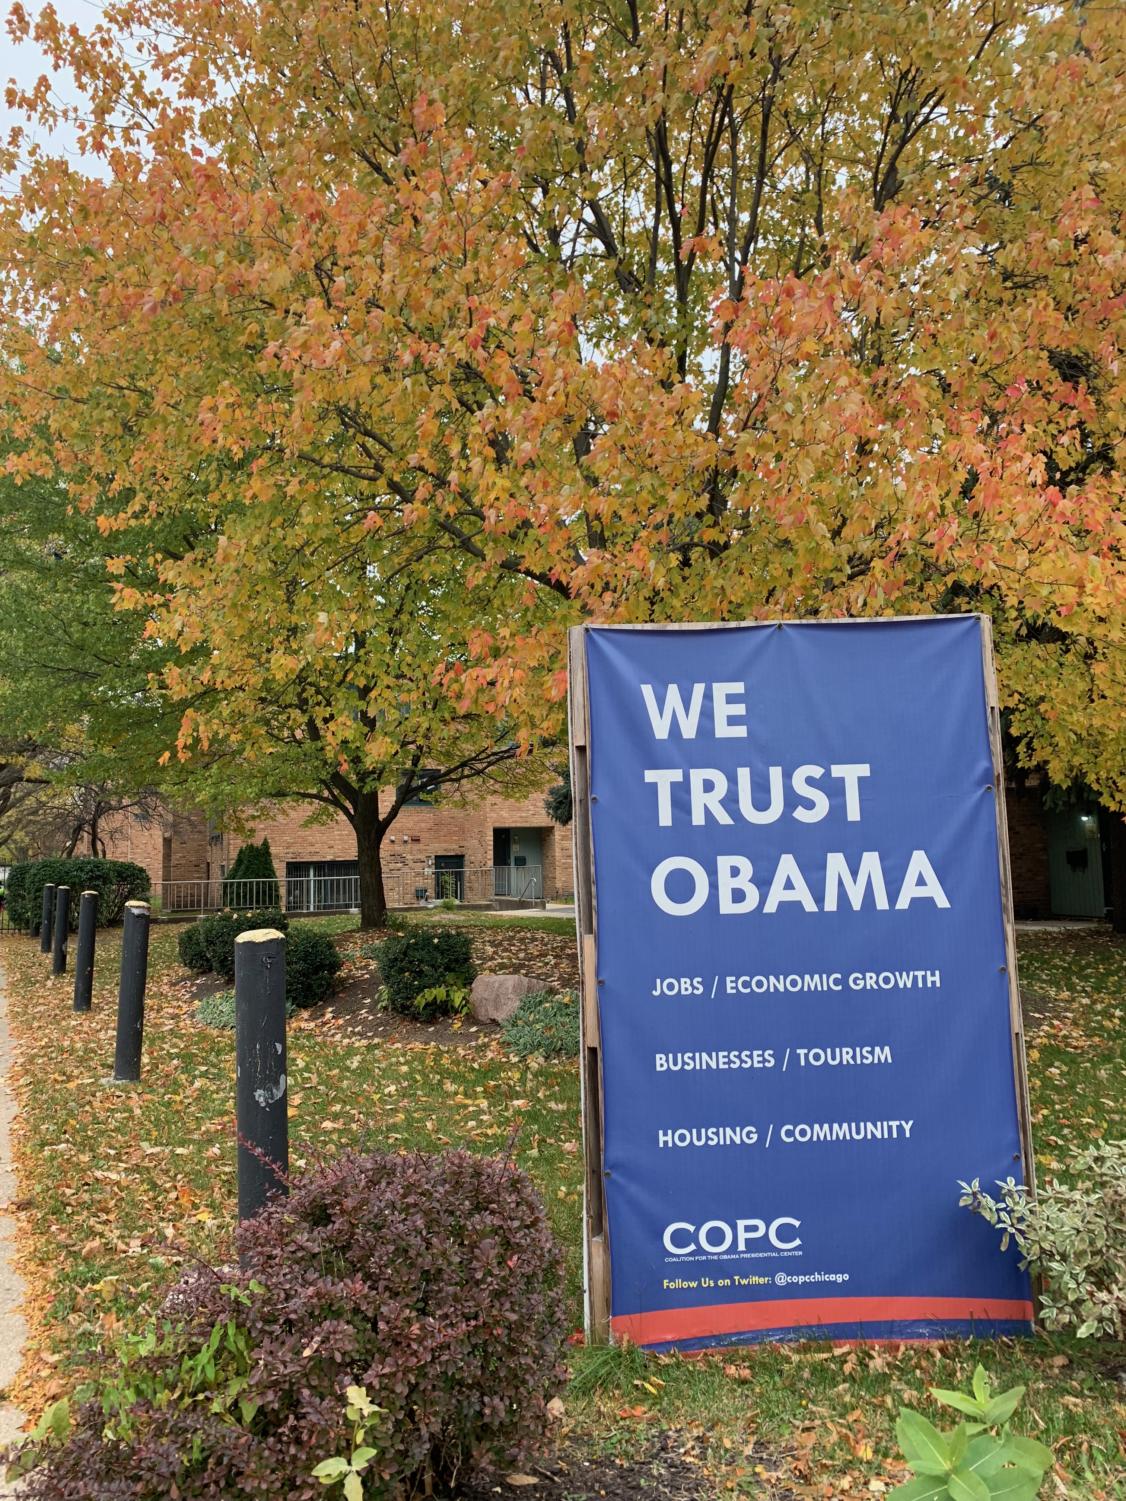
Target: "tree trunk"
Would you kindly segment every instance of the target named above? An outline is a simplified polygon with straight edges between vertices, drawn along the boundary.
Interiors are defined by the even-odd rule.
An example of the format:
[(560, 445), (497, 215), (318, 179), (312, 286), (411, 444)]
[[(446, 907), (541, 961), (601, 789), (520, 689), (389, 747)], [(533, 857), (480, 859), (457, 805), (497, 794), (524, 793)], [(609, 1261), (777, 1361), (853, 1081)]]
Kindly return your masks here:
[(380, 929), (386, 924), (387, 908), (381, 861), (381, 847), (384, 831), (379, 814), (378, 792), (361, 792), (355, 802), (355, 815), (352, 821), (356, 838), (359, 875), (360, 930)]

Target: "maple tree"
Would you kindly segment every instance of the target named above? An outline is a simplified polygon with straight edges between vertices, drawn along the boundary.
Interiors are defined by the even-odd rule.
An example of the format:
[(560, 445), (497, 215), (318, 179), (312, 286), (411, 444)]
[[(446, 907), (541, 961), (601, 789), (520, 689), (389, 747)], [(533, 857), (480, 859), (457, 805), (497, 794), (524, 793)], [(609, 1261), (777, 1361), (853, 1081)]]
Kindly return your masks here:
[(241, 809), (244, 824), (261, 806), (291, 798), (312, 805), (312, 820), (343, 816), (356, 836), (361, 928), (382, 926), (388, 912), (382, 860), (384, 839), (409, 802), (463, 798), (471, 787), (516, 796), (540, 784), (545, 773), (536, 746), (519, 756), (520, 740), (501, 714), (481, 712), (452, 698), (442, 681), (464, 632), (465, 593), (415, 569), (376, 565), (371, 548), (349, 544), (318, 520), (308, 529), (303, 510), (247, 547), (232, 527), (221, 548), (236, 555), (230, 566), (200, 566), (192, 584), (193, 612), (177, 626), (183, 644), (206, 628), (204, 664), (169, 664), (164, 677), (174, 702), (196, 696), (183, 715), (176, 745), (187, 765), (200, 767), (193, 781), (194, 796), (221, 816)]
[[(115, 587), (106, 567), (107, 550), (92, 518), (73, 511), (64, 486), (36, 477), (19, 484), (0, 470), (0, 770), (0, 845), (8, 855), (71, 854), (80, 846), (105, 855), (104, 826), (120, 813), (158, 818), (157, 757), (176, 731), (181, 712), (153, 688), (170, 649), (143, 637), (143, 622), (115, 608)], [(176, 767), (165, 779), (181, 799), (186, 795), (184, 768)], [(163, 541), (170, 546), (183, 536), (175, 523), (164, 529)]]
[[(202, 541), (187, 552), (122, 545), (119, 568), (148, 555), (157, 578), (142, 600), (159, 638), (188, 648), (166, 686), (190, 698), (208, 680), (257, 704), (397, 625), (392, 673), (404, 667), (420, 716), (503, 715), (504, 735), (525, 748), (560, 730), (563, 626), (584, 618), (625, 621), (981, 610), (993, 617), (1004, 701), (1021, 756), (1064, 785), (1082, 777), (1110, 806), (1126, 807), (1126, 587), (1121, 472), (1125, 14), (1121, 7), (801, 0), (788, 4), (538, 0), (516, 13), (500, 0), (395, 0), (380, 9), (313, 3), (124, 0), (85, 32), (15, 6), (10, 21), (78, 80), (78, 165), (15, 138), (1, 166), (20, 183), (0, 208), (5, 364), (0, 376), (25, 474), (59, 472), (107, 531), (158, 525), (169, 511), (196, 518)], [(386, 697), (362, 735), (349, 715), (346, 673), (324, 715), (349, 765), (376, 764), (393, 708)], [(359, 564), (363, 578), (411, 581), (407, 616), (378, 588), (320, 606), (320, 580)], [(240, 708), (219, 698), (184, 726), (183, 748), (212, 733), (241, 740)], [(60, 110), (45, 83), (21, 96), (30, 115), (50, 125)], [(229, 598), (261, 616), (256, 638), (216, 618)], [(431, 599), (453, 649), (437, 646), (422, 601)], [(123, 577), (121, 606), (142, 602)]]
[[(470, 781), (485, 780), (497, 791), (524, 791), (543, 775), (535, 754), (517, 760), (518, 745), (496, 718), (459, 710), (434, 677), (449, 661), (459, 622), (441, 604), (465, 598), (411, 573), (380, 580), (371, 549), (338, 551), (297, 518), (282, 535), (273, 528), (251, 547), (234, 533), (218, 536), (206, 511), (165, 510), (157, 520), (107, 529), (71, 505), (65, 485), (36, 475), (0, 476), (0, 724), (9, 758), (0, 768), (0, 835), (13, 847), (69, 853), (81, 839), (96, 851), (114, 814), (161, 816), (160, 795), (178, 807), (202, 807), (220, 820), (246, 822), (267, 802), (297, 797), (327, 816), (340, 812), (356, 833), (362, 924), (377, 926), (387, 914), (379, 851), (389, 827), (410, 799), (455, 795)], [(154, 560), (193, 558), (194, 614), (170, 623)], [(183, 610), (189, 584), (185, 576), (176, 603)], [(315, 590), (316, 610), (312, 625), (306, 604)]]

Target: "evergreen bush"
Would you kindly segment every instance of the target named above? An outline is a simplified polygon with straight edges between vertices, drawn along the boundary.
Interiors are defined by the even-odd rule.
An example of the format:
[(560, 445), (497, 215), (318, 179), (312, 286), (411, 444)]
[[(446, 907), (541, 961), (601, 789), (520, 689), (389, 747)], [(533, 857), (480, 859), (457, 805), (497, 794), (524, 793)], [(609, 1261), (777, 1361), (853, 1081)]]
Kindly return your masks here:
[(226, 911), (203, 917), (182, 932), (178, 941), (179, 956), (182, 963), (199, 973), (213, 972), (228, 980), (234, 977), (235, 939), (240, 933), (261, 928), (275, 928), (285, 933), (289, 919), (277, 908), (238, 912)]
[(443, 928), (426, 925), (413, 928), (385, 939), (378, 951), (378, 962), (389, 1005), (394, 1010), (407, 1015), (413, 1014), (411, 1004), (420, 993), (440, 986), (469, 987), (476, 975), (468, 934), (455, 928)]
[(183, 930), (178, 941), (180, 962), (196, 973), (214, 972), (226, 980), (233, 980), (235, 968), (235, 940), (240, 933), (262, 928), (273, 928), (287, 934), (286, 955), (286, 995), (290, 1008), (316, 1005), (328, 995), (343, 962), (330, 937), (312, 928), (300, 926), (288, 932), (288, 918), (278, 909), (267, 909), (244, 912), (224, 912), (206, 916)]
[(286, 1000), (293, 1006), (301, 1008), (313, 1006), (324, 1000), (330, 992), (343, 961), (331, 939), (325, 934), (304, 925), (297, 925), (289, 932), (286, 948)]
[(222, 883), (223, 902), (231, 908), (253, 907), (261, 909), (276, 907), (280, 902), (280, 888), (267, 837), (259, 844), (247, 843), (240, 848), (232, 865)]
[(7, 907), (12, 926), (26, 929), (37, 928), (41, 917), (43, 887), (48, 884), (68, 886), (72, 893), (69, 917), (71, 931), (77, 929), (80, 893), (84, 890), (98, 891), (98, 923), (103, 926), (121, 921), (126, 903), (131, 900), (148, 900), (150, 893), (150, 877), (143, 867), (132, 862), (86, 857), (65, 858), (59, 857), (19, 863), (11, 867), (7, 884)]
[(181, 964), (196, 973), (205, 973), (211, 969), (211, 963), (207, 946), (207, 931), (204, 925), (207, 919), (202, 919), (189, 925), (180, 932), (178, 939), (178, 954)]

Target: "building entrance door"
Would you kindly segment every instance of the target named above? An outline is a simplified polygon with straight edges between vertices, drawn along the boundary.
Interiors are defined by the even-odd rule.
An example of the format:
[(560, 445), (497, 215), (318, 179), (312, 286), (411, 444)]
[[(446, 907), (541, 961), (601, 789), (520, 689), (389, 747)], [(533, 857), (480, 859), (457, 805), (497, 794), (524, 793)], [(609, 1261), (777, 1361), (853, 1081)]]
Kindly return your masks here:
[(1051, 813), (1047, 819), (1049, 867), (1052, 909), (1053, 916), (1084, 918), (1102, 918), (1105, 911), (1103, 864), (1097, 811), (1069, 808)]
[(452, 899), (460, 901), (465, 900), (465, 855), (436, 855), (434, 859), (434, 873), (435, 895), (437, 900)]
[(539, 829), (531, 828), (512, 829), (512, 862), (511, 894), (521, 899), (540, 899), (543, 894), (542, 863), (542, 837)]
[(509, 827), (493, 829), (493, 894), (498, 897), (509, 897), (533, 900), (542, 898), (544, 889), (543, 874), (543, 833), (539, 828)]

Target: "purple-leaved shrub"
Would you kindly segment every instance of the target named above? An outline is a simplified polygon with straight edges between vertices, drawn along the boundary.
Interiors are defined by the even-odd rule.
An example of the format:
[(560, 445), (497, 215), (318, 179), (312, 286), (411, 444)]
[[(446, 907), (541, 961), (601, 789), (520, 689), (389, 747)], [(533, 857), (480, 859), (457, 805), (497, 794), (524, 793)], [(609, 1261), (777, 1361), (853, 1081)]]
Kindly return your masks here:
[(364, 1472), (364, 1497), (384, 1501), (437, 1492), (478, 1461), (510, 1465), (543, 1434), (545, 1406), (562, 1379), (562, 1258), (529, 1178), (507, 1161), (455, 1152), (441, 1155), (346, 1155), (294, 1182), (289, 1198), (276, 1201), (238, 1232), (239, 1269), (214, 1275), (193, 1273), (171, 1295), (157, 1331), (101, 1389), (75, 1407), (72, 1431), (27, 1478), (26, 1501), (300, 1501), (320, 1501), (326, 1490), (311, 1474), (316, 1463), (346, 1451), (349, 1434), (345, 1389), (361, 1385), (381, 1411), (365, 1439), (378, 1453)]

